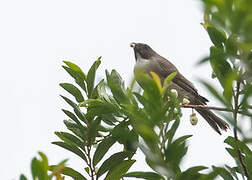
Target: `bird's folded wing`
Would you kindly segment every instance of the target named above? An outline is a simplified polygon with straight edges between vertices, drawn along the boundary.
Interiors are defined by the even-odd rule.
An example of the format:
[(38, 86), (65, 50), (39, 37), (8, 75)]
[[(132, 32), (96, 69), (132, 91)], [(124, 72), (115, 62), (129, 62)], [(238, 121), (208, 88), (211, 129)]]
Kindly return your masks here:
[(173, 82), (188, 92), (195, 95), (195, 96), (199, 96), (199, 95), (196, 88), (195, 89), (194, 85), (181, 74), (180, 74), (175, 66), (170, 62), (164, 58), (160, 56), (157, 60), (160, 66), (161, 71), (161, 75), (164, 77), (166, 77), (173, 72), (177, 71), (177, 75), (174, 77)]

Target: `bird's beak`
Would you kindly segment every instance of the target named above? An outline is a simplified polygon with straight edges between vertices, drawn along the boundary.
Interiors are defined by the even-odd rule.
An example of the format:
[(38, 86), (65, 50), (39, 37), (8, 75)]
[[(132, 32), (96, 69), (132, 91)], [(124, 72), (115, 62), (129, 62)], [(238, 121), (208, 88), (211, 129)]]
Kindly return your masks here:
[(134, 48), (136, 45), (136, 43), (132, 43), (131, 42), (130, 47)]

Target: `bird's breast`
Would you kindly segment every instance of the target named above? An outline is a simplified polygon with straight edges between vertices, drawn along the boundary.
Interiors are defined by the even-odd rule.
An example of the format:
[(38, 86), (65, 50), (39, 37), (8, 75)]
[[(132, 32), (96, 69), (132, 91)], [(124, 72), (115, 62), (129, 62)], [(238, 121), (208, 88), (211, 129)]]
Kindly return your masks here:
[(138, 58), (134, 67), (134, 71), (135, 75), (137, 73), (148, 73), (150, 71), (151, 65), (151, 61), (147, 59), (139, 58)]

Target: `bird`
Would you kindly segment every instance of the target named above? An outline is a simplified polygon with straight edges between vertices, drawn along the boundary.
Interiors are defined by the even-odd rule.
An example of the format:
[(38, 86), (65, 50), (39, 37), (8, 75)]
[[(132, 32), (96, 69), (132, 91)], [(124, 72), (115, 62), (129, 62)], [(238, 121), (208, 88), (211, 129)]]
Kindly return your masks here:
[[(134, 68), (134, 73), (141, 71), (150, 75), (152, 71), (157, 74), (161, 80), (162, 84), (167, 76), (174, 72), (177, 72), (176, 76), (172, 80), (169, 86), (170, 89), (175, 89), (178, 93), (178, 99), (180, 100), (184, 98), (188, 99), (191, 105), (205, 105), (210, 101), (204, 97), (200, 95), (195, 87), (192, 82), (185, 78), (171, 62), (154, 51), (149, 45), (142, 43), (131, 43), (130, 45), (133, 49), (136, 62)], [(202, 109), (195, 109), (207, 122), (217, 133), (221, 135), (221, 130), (225, 131), (230, 127), (227, 123), (212, 112), (208, 109)]]

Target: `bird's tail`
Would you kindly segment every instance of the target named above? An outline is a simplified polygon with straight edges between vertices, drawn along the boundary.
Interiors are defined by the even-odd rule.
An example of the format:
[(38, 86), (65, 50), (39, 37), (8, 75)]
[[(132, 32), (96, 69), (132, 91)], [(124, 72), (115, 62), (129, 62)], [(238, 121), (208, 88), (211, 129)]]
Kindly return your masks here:
[(214, 114), (214, 113), (207, 109), (196, 109), (196, 110), (208, 123), (215, 131), (221, 135), (220, 129), (224, 130), (225, 132), (229, 127), (229, 125), (223, 120)]

